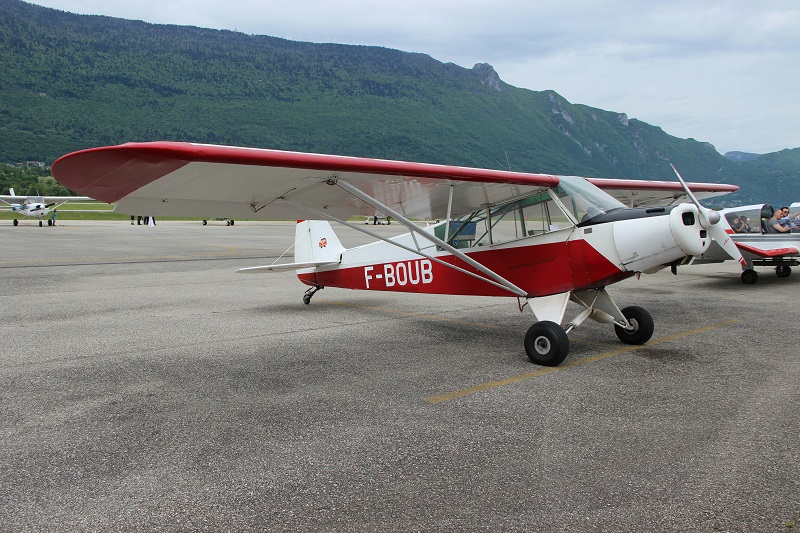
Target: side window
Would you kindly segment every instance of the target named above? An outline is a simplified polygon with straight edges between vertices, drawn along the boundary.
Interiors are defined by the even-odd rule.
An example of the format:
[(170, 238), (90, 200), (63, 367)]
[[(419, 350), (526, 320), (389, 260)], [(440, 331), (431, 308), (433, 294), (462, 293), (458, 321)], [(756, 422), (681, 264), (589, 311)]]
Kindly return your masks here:
[[(573, 223), (562, 210), (558, 207), (554, 201), (550, 200), (545, 204), (550, 216), (550, 222), (549, 231), (555, 231), (555, 230), (568, 228), (573, 226)], [(569, 201), (569, 198), (561, 198), (562, 202), (565, 200)], [(571, 206), (571, 202), (564, 205)]]
[(522, 215), (525, 235), (530, 236), (539, 235), (545, 233), (550, 230), (550, 220), (547, 207), (546, 202), (538, 202), (531, 205), (524, 206), (522, 209)]
[[(459, 248), (487, 246), (544, 234), (549, 232), (571, 227), (573, 223), (547, 193), (541, 193), (520, 200), (475, 212), (456, 221), (450, 221), (450, 242)], [(444, 223), (436, 228), (436, 235), (440, 238), (444, 238)]]
[(522, 238), (521, 220), (519, 216), (520, 207), (518, 202), (504, 205), (492, 210), (490, 219), (492, 243), (495, 244), (506, 242)]

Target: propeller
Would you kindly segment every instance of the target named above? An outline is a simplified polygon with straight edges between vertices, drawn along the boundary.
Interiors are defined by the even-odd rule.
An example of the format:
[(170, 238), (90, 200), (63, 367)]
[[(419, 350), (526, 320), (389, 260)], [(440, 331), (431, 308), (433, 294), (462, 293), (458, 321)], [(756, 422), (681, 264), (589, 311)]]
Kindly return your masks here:
[(708, 231), (710, 235), (725, 251), (729, 256), (744, 266), (746, 263), (737, 246), (719, 223), (721, 218), (719, 212), (703, 207), (691, 191), (677, 170), (674, 165), (670, 164), (673, 170), (687, 195), (697, 207), (701, 226)]

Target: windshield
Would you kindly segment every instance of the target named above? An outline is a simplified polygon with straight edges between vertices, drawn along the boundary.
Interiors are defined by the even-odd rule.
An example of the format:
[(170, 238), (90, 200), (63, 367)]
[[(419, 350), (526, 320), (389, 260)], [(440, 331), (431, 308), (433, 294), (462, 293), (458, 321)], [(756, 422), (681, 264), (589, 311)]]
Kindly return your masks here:
[(563, 204), (570, 210), (579, 223), (584, 223), (595, 217), (617, 209), (627, 207), (612, 196), (580, 177), (570, 176), (559, 176), (560, 184), (555, 190)]

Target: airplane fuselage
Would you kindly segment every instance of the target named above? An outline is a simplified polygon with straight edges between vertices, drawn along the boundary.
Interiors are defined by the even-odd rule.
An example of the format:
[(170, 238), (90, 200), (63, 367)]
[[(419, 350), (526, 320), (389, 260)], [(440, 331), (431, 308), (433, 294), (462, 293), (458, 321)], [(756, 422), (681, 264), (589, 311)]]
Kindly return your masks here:
[(45, 204), (40, 204), (12, 204), (11, 209), (13, 212), (18, 213), (26, 217), (38, 218), (40, 219), (46, 217), (50, 212), (49, 207)]
[[(463, 249), (465, 254), (522, 289), (532, 297), (603, 287), (632, 276), (637, 272), (652, 271), (687, 256), (700, 253), (707, 248), (710, 240), (693, 216), (684, 221), (683, 214), (694, 212), (688, 205), (646, 213), (642, 209), (632, 217), (617, 216), (615, 220), (582, 226), (573, 226), (506, 242)], [(482, 276), (478, 271), (450, 253), (437, 248), (436, 244), (420, 235), (405, 234), (391, 239), (396, 243), (419, 248), (428, 258), (383, 241), (343, 250), (339, 265), (298, 271), (298, 278), (307, 285), (329, 286), (361, 290), (492, 296), (510, 296), (508, 290), (442, 264), (455, 265), (472, 274)]]

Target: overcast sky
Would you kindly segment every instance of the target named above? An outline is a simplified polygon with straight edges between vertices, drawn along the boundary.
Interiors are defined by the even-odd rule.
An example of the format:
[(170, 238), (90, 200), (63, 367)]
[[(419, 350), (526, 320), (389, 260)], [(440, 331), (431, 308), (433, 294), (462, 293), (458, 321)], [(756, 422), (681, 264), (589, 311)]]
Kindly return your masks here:
[(623, 113), (662, 128), (671, 135), (712, 143), (720, 152), (737, 151), (764, 153), (800, 146), (800, 2), (796, 0), (606, 0), (406, 0), (390, 2), (383, 0), (36, 0), (32, 3), (76, 13), (105, 15), (165, 24), (190, 25), (286, 38), (291, 40), (380, 46), (427, 54), (438, 60), (470, 68), (476, 63), (490, 63), (506, 83), (533, 90), (553, 89), (571, 102)]

